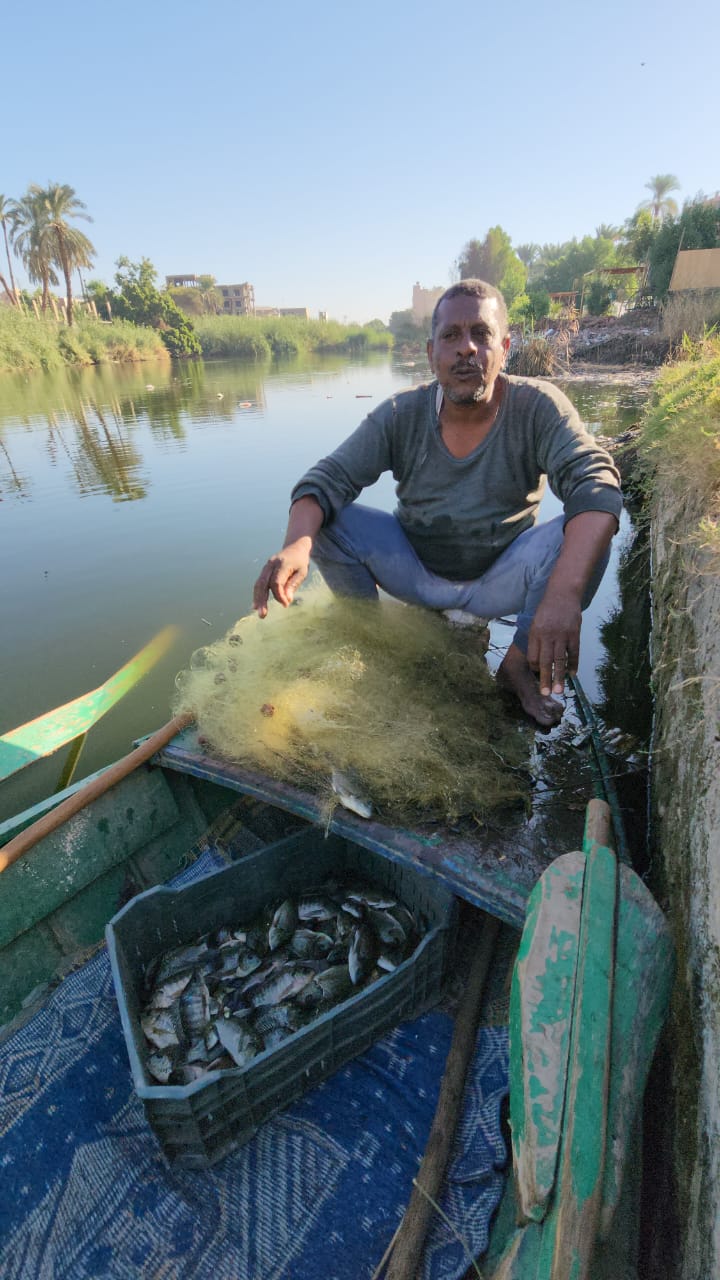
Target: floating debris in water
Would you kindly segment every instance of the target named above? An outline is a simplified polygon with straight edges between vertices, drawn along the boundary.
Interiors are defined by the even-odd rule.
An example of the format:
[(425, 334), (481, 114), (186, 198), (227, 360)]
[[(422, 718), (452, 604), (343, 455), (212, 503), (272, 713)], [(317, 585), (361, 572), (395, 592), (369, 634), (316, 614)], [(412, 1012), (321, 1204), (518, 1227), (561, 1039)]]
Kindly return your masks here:
[(344, 1000), (393, 971), (414, 953), (426, 925), (382, 886), (365, 881), (342, 882), (335, 877), (314, 888), (276, 902), (247, 923), (229, 923), (154, 958), (144, 973), (147, 997), (139, 1020), (148, 1045), (147, 1070), (153, 1079), (163, 1085), (188, 1084), (210, 1072), (245, 1066), (263, 1051), (271, 1049)]

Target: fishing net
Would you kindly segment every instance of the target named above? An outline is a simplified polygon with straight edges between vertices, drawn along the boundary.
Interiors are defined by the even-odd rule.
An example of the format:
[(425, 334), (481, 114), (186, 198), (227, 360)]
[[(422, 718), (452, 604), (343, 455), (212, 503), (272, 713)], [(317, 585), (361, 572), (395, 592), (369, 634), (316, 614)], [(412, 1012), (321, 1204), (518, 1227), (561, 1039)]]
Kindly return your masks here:
[(337, 800), (330, 783), (333, 772), (342, 771), (371, 803), (375, 815), (385, 820), (433, 819), (452, 820), (469, 813), (481, 817), (500, 806), (524, 801), (528, 790), (529, 735), (524, 726), (509, 718), (485, 662), (476, 628), (452, 629), (440, 615), (387, 600), (377, 603), (335, 598), (323, 584), (306, 587), (289, 610), (272, 607), (264, 621), (254, 615), (240, 619), (224, 638), (193, 653), (189, 669), (178, 674), (175, 712), (191, 712), (206, 743), (215, 754), (321, 794), (331, 811)]

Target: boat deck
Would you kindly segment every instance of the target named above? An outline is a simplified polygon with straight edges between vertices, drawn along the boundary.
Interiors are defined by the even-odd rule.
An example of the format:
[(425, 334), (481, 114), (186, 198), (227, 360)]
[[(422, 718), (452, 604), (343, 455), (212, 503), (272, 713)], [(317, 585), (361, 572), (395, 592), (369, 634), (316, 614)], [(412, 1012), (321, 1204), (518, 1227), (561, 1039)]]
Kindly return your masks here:
[[(333, 812), (328, 829), (396, 861), (441, 879), (456, 895), (515, 927), (523, 926), (527, 896), (545, 867), (560, 853), (581, 846), (586, 803), (598, 790), (589, 737), (584, 731), (575, 697), (571, 694), (562, 724), (548, 734), (536, 733), (530, 763), (532, 782), (530, 810), (503, 811), (483, 825), (470, 817), (452, 826), (436, 823), (418, 823), (411, 829), (374, 819), (364, 819), (338, 806)], [(195, 728), (189, 728), (172, 740), (154, 759), (165, 768), (219, 785), (266, 802), (318, 825), (325, 822), (323, 797), (206, 753)]]

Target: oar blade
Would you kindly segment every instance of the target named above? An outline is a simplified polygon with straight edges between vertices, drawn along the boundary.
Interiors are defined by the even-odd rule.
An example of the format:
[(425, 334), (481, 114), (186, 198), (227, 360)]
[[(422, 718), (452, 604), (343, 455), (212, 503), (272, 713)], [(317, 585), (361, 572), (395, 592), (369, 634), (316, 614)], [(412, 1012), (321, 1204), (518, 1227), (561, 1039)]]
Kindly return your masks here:
[(0, 782), (39, 759), (50, 755), (63, 746), (85, 734), (114, 705), (139, 682), (170, 648), (177, 635), (177, 627), (167, 626), (101, 686), (5, 734), (0, 737)]
[(590, 1280), (593, 1254), (598, 1235), (606, 1140), (618, 878), (616, 857), (611, 849), (597, 845), (587, 856), (584, 886), (565, 1109), (560, 1158), (552, 1205), (544, 1225), (536, 1280)]
[(530, 895), (527, 916), (512, 980), (510, 1014), (510, 1109), (514, 1170), (518, 1208), (521, 1219), (539, 1222), (544, 1217), (555, 1180), (563, 1121), (578, 953), (586, 855), (578, 851), (559, 856), (545, 871)]

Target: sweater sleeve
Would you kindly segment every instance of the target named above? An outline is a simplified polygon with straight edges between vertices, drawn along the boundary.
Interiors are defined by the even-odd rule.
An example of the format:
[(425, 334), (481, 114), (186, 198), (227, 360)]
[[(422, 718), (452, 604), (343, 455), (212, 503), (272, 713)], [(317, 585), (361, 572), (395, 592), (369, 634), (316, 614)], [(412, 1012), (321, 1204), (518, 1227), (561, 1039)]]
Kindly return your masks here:
[(573, 405), (557, 388), (551, 387), (540, 399), (535, 424), (537, 454), (542, 468), (546, 472), (551, 489), (563, 503), (566, 523), (576, 515), (586, 511), (601, 511), (610, 513), (619, 521), (623, 506), (619, 473), (610, 456), (584, 427)]
[(292, 490), (291, 503), (306, 495), (314, 496), (323, 510), (325, 524), (329, 523), (343, 508), (355, 500), (363, 489), (375, 483), (382, 473), (393, 468), (393, 426), (396, 413), (393, 399), (386, 401), (365, 419), (355, 431), (332, 453), (319, 461), (304, 474)]

